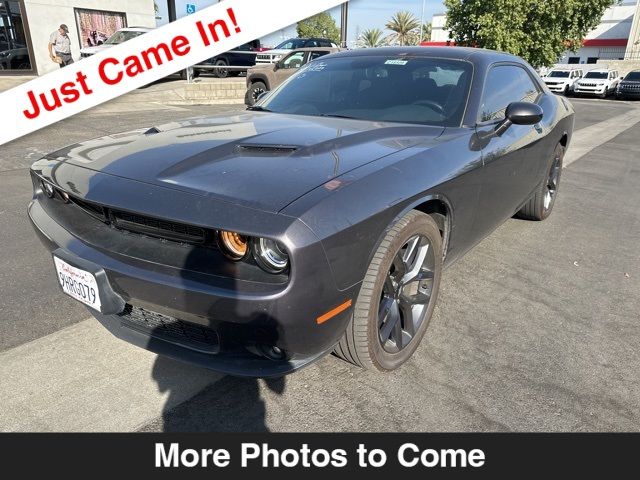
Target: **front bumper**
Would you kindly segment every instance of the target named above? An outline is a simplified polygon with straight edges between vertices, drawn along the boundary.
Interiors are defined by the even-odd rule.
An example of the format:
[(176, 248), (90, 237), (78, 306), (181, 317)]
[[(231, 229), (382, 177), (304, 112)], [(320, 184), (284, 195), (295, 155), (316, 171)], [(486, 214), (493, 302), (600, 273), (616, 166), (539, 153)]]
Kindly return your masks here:
[(616, 91), (616, 95), (620, 98), (633, 98), (635, 99), (640, 98), (640, 89), (619, 89)]
[(602, 95), (608, 92), (607, 85), (601, 86), (584, 86), (576, 85), (574, 89), (574, 94), (587, 95)]
[[(551, 92), (556, 93), (564, 93), (566, 88), (566, 84), (549, 84), (547, 83), (546, 85)], [(569, 90), (571, 90), (570, 87)]]
[[(156, 248), (163, 249), (162, 244), (154, 239), (126, 235), (121, 246), (117, 240), (121, 233), (97, 222), (89, 227), (71, 228), (48, 203), (49, 199), (37, 192), (28, 210), (30, 219), (43, 244), (52, 252), (64, 252), (64, 259), (73, 264), (76, 258), (104, 271), (110, 287), (126, 304), (125, 312), (107, 315), (89, 310), (115, 336), (145, 349), (227, 374), (239, 376), (264, 377), (283, 375), (303, 367), (331, 351), (342, 335), (350, 318), (350, 308), (321, 325), (316, 320), (324, 313), (357, 296), (359, 284), (341, 292), (336, 286), (330, 267), (320, 243), (306, 226), (296, 220), (287, 230), (287, 235), (300, 240), (302, 247), (290, 252), (293, 267), (287, 282), (271, 283), (225, 278), (224, 272), (208, 272), (199, 265), (190, 265), (201, 257), (188, 253), (184, 260), (174, 261), (172, 265), (158, 263), (158, 259), (140, 258), (139, 252)], [(140, 322), (131, 311), (146, 312), (161, 323)], [(211, 338), (208, 342), (194, 341), (194, 336), (183, 333), (195, 331)], [(166, 320), (170, 329), (184, 335), (167, 335)]]

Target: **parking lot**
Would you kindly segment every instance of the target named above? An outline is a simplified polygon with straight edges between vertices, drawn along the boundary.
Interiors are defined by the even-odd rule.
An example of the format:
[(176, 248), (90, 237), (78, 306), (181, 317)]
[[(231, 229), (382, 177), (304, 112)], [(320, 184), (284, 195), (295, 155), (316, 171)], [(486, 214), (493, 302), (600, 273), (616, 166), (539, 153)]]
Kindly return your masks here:
[(640, 429), (640, 210), (640, 103), (572, 98), (576, 111), (576, 127), (553, 216), (542, 224), (511, 219), (444, 273), (438, 305), (425, 339), (412, 359), (398, 371), (387, 375), (362, 371), (330, 356), (295, 374), (275, 380), (250, 380), (227, 377), (157, 356), (112, 338), (79, 304), (60, 293), (50, 255), (43, 249), (28, 223), (26, 208), (32, 193), (27, 166), (47, 152), (84, 139), (196, 115), (237, 111), (242, 105), (177, 106), (121, 100), (77, 116), (0, 147), (0, 175), (3, 197), (0, 201), (0, 286), (0, 431), (491, 431), (623, 431)]

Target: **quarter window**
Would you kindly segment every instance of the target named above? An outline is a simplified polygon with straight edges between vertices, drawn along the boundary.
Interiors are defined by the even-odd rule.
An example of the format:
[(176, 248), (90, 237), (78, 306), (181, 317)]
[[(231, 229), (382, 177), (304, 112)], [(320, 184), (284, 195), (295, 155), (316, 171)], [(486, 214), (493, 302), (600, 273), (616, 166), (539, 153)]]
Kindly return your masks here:
[(315, 59), (323, 56), (328, 54), (330, 52), (326, 51), (314, 51), (310, 53), (310, 57), (309, 61), (315, 60)]
[(504, 65), (491, 68), (487, 76), (480, 108), (479, 117), (479, 122), (483, 122), (503, 119), (508, 105), (513, 102), (535, 102), (540, 94), (539, 88), (535, 84), (529, 75), (523, 68), (513, 65)]

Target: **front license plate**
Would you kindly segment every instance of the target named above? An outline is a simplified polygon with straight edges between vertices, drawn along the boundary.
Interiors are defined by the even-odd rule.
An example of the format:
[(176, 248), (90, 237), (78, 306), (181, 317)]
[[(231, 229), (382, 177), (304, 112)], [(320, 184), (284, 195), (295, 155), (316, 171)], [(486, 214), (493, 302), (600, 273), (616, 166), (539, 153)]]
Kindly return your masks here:
[(73, 266), (54, 256), (54, 260), (58, 276), (58, 280), (64, 292), (73, 298), (100, 312), (102, 306), (97, 282), (93, 274)]

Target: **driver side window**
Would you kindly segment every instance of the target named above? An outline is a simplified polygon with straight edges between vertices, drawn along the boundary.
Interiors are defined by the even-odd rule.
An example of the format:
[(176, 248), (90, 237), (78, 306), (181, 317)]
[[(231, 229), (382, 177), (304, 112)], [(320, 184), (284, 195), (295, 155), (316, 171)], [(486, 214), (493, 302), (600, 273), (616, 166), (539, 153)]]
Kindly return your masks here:
[(295, 54), (291, 55), (284, 59), (281, 63), (280, 68), (286, 69), (297, 68), (301, 67), (303, 65), (305, 52), (296, 52)]
[(521, 67), (514, 65), (499, 65), (491, 68), (486, 78), (484, 90), (482, 98), (478, 120), (479, 123), (503, 119), (508, 105), (513, 102), (535, 102), (540, 94), (540, 90), (535, 84), (527, 72)]

